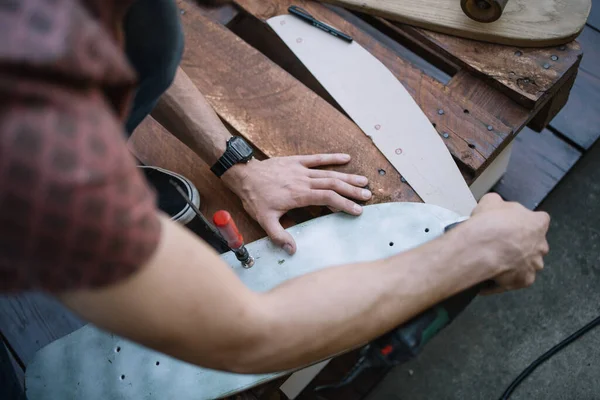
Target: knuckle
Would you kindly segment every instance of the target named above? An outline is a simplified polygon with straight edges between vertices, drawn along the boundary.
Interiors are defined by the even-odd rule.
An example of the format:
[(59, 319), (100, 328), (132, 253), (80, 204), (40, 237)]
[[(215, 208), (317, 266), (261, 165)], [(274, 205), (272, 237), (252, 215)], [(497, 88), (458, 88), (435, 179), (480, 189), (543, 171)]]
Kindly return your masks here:
[(526, 287), (530, 287), (534, 284), (536, 277), (535, 273), (530, 273), (525, 276), (523, 280), (523, 286)]

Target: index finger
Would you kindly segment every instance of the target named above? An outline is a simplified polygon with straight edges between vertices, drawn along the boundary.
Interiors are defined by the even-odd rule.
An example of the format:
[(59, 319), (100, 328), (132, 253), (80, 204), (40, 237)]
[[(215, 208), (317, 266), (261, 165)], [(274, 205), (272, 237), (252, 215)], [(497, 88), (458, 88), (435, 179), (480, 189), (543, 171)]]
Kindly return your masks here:
[(320, 154), (300, 156), (295, 157), (299, 163), (308, 168), (329, 165), (336, 165), (345, 164), (349, 162), (351, 158), (350, 155), (341, 153), (335, 153), (333, 154)]

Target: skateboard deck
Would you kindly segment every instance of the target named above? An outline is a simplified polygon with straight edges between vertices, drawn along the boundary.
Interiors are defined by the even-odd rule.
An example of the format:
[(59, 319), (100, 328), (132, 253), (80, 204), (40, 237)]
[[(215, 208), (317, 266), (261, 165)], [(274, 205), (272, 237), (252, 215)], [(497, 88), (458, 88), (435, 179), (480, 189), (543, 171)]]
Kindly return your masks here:
[(495, 43), (525, 47), (540, 47), (564, 44), (576, 38), (584, 27), (591, 9), (591, 0), (509, 0), (500, 18), (496, 22), (486, 23), (474, 21), (463, 12), (460, 0), (320, 0), (322, 1), (404, 23), (456, 36)]
[[(55, 399), (86, 400), (156, 399), (207, 400), (234, 394), (284, 375), (289, 372), (258, 375), (242, 375), (201, 368), (175, 359), (94, 327), (88, 325), (40, 349), (26, 369), (27, 396), (29, 400)], [(298, 244), (298, 252), (292, 257), (265, 238), (247, 245), (256, 262), (252, 269), (243, 269), (232, 252), (222, 255), (223, 259), (246, 285), (256, 291), (267, 291), (285, 281), (330, 266), (381, 259), (417, 246), (442, 235), (446, 226), (462, 219), (455, 213), (436, 206), (417, 203), (389, 203), (364, 207), (361, 217), (354, 217), (340, 213), (318, 218), (288, 229)]]
[(437, 205), (468, 216), (475, 206), (476, 202), (456, 164), (439, 134), (403, 85), (382, 63), (356, 42), (348, 43), (309, 24), (293, 15), (280, 15), (267, 20), (268, 24), (359, 127), (372, 139), (373, 143), (407, 181), (425, 203)]

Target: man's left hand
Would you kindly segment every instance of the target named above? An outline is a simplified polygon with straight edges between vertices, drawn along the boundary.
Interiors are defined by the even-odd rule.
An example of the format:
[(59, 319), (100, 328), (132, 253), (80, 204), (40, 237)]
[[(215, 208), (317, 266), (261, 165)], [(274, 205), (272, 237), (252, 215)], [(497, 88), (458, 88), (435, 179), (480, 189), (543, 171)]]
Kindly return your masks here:
[(367, 177), (313, 168), (329, 165), (341, 165), (350, 162), (350, 156), (346, 154), (320, 154), (318, 155), (282, 157), (268, 159), (263, 161), (252, 160), (246, 164), (239, 164), (233, 167), (224, 174), (222, 179), (241, 199), (245, 209), (265, 230), (273, 242), (281, 246), (290, 254), (295, 254), (296, 244), (291, 235), (284, 230), (278, 219), (288, 211), (297, 208), (316, 205), (325, 206), (359, 216), (362, 212), (362, 207), (349, 199), (365, 201), (371, 198), (371, 192), (363, 187), (369, 183)]

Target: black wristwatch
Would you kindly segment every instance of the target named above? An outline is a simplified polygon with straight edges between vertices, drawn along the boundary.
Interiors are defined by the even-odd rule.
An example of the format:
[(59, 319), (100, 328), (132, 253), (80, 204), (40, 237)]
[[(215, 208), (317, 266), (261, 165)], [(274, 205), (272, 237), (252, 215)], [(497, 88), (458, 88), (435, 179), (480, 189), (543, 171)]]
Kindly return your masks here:
[(217, 177), (221, 177), (228, 169), (239, 163), (246, 163), (252, 159), (253, 155), (253, 149), (242, 137), (234, 136), (228, 140), (225, 152), (211, 168), (211, 170)]

